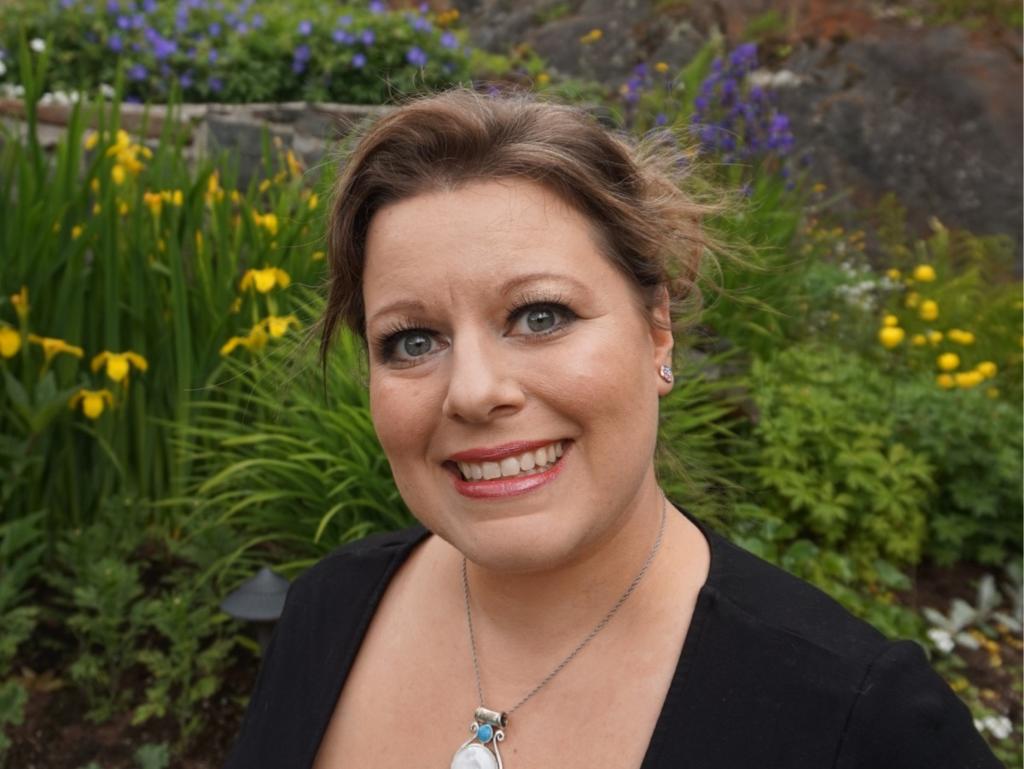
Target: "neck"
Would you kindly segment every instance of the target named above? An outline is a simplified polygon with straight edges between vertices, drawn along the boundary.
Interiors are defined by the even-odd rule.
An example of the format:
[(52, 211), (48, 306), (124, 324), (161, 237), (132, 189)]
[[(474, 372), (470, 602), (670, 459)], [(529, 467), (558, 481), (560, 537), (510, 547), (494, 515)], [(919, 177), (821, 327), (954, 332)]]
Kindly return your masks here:
[[(511, 677), (536, 682), (577, 645), (596, 626), (627, 590), (650, 556), (659, 532), (663, 504), (667, 505), (663, 541), (642, 580), (616, 615), (640, 616), (655, 603), (647, 594), (656, 594), (661, 551), (678, 532), (673, 508), (666, 503), (652, 476), (620, 519), (621, 524), (569, 561), (555, 568), (525, 573), (498, 573), (467, 563), (473, 619), (479, 653), (488, 671), (508, 670)], [(610, 638), (616, 632), (608, 627), (600, 632)]]

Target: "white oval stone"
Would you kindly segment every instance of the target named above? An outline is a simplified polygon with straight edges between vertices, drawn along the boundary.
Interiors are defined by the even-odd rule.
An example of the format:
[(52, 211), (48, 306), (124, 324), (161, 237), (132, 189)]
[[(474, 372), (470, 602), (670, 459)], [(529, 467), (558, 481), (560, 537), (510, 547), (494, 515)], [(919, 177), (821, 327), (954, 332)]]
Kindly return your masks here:
[(490, 750), (478, 743), (474, 743), (459, 750), (455, 755), (451, 764), (451, 769), (499, 769), (498, 762)]

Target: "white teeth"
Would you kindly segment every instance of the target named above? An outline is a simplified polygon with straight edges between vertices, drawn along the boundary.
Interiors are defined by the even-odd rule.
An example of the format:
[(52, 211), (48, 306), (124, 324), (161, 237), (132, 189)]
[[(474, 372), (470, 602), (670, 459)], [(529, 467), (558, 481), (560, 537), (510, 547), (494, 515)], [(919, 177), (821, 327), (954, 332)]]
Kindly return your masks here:
[(522, 474), (530, 474), (541, 472), (563, 455), (564, 449), (562, 442), (557, 442), (533, 451), (529, 451), (517, 456), (504, 458), (499, 462), (485, 462), (481, 463), (465, 462), (458, 462), (457, 465), (464, 479), (471, 480), (491, 480), (503, 477), (510, 477)]

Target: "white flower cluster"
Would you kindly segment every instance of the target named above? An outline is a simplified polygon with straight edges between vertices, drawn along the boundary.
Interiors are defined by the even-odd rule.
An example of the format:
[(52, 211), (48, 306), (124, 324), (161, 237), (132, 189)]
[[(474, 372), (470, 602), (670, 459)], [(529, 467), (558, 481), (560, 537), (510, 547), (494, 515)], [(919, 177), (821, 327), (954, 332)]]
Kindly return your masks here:
[(851, 306), (858, 307), (866, 312), (872, 312), (876, 310), (879, 292), (888, 292), (902, 288), (902, 284), (891, 279), (887, 276), (875, 276), (869, 267), (857, 265), (850, 258), (840, 263), (840, 268), (852, 282), (836, 287), (835, 294)]
[(763, 68), (751, 72), (748, 76), (748, 81), (753, 86), (764, 88), (789, 88), (796, 87), (802, 84), (804, 80), (803, 77), (789, 70), (784, 69), (774, 72)]
[(979, 719), (974, 719), (974, 725), (979, 732), (989, 731), (996, 739), (1001, 740), (1005, 739), (1012, 735), (1013, 731), (1013, 725), (1010, 719), (1005, 716), (999, 716), (992, 715)]
[(927, 631), (927, 635), (941, 652), (948, 653), (952, 651), (956, 646), (956, 642), (951, 634), (947, 631), (943, 629), (933, 627)]

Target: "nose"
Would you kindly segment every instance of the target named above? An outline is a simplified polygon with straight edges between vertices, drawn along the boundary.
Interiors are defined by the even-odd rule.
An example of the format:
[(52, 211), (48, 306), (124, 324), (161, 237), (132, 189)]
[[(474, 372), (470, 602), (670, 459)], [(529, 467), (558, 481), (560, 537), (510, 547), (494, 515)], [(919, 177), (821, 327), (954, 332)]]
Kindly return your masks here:
[(442, 409), (445, 417), (466, 422), (481, 423), (518, 412), (525, 402), (525, 394), (512, 366), (497, 343), (489, 344), (478, 336), (464, 336), (453, 343), (449, 360), (450, 372), (447, 390)]

